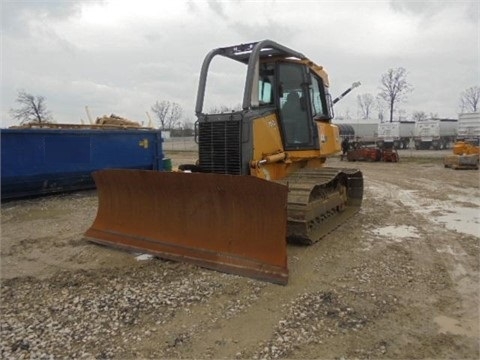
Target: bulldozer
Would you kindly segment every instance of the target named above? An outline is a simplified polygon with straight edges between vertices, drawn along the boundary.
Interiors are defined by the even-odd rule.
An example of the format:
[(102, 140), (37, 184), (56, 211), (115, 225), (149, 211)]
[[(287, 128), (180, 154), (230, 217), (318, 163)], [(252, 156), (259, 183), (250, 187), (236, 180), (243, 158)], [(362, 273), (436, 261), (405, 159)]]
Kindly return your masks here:
[[(207, 268), (285, 285), (288, 281), (287, 242), (310, 245), (322, 238), (359, 210), (363, 196), (363, 175), (358, 169), (326, 167), (327, 158), (342, 151), (338, 127), (333, 124), (333, 105), (350, 90), (333, 100), (329, 92), (329, 79), (326, 70), (299, 52), (271, 40), (212, 49), (206, 56), (201, 67), (195, 110), (196, 115), (195, 138), (198, 144), (198, 161), (194, 164), (181, 164), (176, 171), (104, 169), (93, 173), (98, 195), (98, 215), (84, 237), (96, 243), (153, 254), (161, 258), (191, 263)], [(242, 105), (240, 110), (210, 114), (203, 111), (205, 92), (210, 63), (216, 55), (246, 65)]]
[(479, 162), (480, 148), (478, 139), (458, 139), (455, 143), (453, 147), (453, 154), (449, 155), (444, 158), (444, 168), (461, 169), (469, 169), (478, 170), (479, 166)]

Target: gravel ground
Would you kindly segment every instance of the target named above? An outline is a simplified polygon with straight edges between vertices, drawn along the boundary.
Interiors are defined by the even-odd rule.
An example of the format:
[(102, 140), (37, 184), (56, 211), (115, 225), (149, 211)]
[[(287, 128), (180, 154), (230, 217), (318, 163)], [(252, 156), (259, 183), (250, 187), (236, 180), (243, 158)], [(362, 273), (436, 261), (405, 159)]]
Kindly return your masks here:
[[(400, 163), (350, 163), (332, 159), (328, 165), (356, 167), (364, 171), (365, 195), (361, 211), (317, 244), (307, 247), (288, 245), (289, 285), (281, 286), (208, 270), (191, 265), (157, 259), (112, 249), (87, 242), (82, 235), (93, 221), (96, 211), (96, 193), (92, 191), (4, 203), (1, 209), (1, 291), (0, 350), (1, 358), (73, 358), (122, 359), (139, 358), (274, 359), (278, 358), (359, 359), (479, 359), (479, 294), (480, 188), (478, 171), (457, 171), (444, 168), (441, 161), (442, 152), (415, 156), (400, 152)], [(166, 151), (176, 165), (194, 160), (195, 152)]]

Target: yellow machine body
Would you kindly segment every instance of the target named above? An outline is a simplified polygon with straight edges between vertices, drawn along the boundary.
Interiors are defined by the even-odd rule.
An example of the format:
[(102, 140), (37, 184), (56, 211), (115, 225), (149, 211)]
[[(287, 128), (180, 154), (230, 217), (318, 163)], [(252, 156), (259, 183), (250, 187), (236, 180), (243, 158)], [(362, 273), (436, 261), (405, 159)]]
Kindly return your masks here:
[(453, 150), (453, 154), (449, 155), (444, 158), (444, 165), (446, 168), (459, 169), (469, 169), (478, 170), (479, 168), (480, 147), (468, 141), (457, 141), (454, 145)]
[(454, 145), (453, 150), (453, 154), (458, 155), (467, 155), (480, 154), (480, 147), (469, 142), (465, 141), (457, 141)]
[(278, 180), (286, 178), (288, 175), (302, 168), (318, 168), (322, 167), (328, 156), (334, 155), (341, 151), (341, 142), (338, 129), (336, 125), (320, 122), (316, 123), (317, 130), (320, 138), (320, 149), (316, 150), (285, 151), (282, 144), (280, 129), (277, 118), (273, 113), (271, 115), (255, 120), (253, 127), (254, 131), (253, 150), (253, 158), (251, 162), (251, 175), (268, 180)]

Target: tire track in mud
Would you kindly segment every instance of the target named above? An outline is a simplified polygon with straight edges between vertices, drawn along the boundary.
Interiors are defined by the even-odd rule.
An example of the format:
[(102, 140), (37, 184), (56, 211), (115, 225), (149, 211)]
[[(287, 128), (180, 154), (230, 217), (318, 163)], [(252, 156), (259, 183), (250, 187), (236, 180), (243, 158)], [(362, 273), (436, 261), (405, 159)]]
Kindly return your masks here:
[(450, 229), (446, 225), (439, 222), (437, 218), (439, 214), (454, 211), (454, 200), (440, 201), (435, 197), (430, 197), (431, 189), (427, 186), (419, 184), (418, 190), (411, 191), (402, 189), (394, 184), (376, 180), (372, 180), (372, 191), (380, 196), (385, 196), (386, 201), (396, 201), (410, 213), (415, 221), (412, 225), (420, 236), (418, 240), (414, 242), (414, 246), (407, 245), (419, 264), (423, 264), (433, 272), (442, 269), (447, 272), (457, 296), (449, 297), (451, 300), (442, 313), (438, 313), (432, 320), (439, 328), (439, 333), (449, 333), (453, 335), (463, 335), (478, 340), (479, 328), (478, 300), (479, 296), (478, 255), (473, 257), (464, 248), (464, 243), (478, 243), (479, 238), (467, 233), (463, 234)]

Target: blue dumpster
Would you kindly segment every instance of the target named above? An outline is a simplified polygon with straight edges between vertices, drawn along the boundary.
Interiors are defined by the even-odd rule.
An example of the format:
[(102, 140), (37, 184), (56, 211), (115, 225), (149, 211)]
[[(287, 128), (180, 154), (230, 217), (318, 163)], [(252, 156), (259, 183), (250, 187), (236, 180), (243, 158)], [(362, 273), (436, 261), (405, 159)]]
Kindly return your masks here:
[(95, 187), (91, 173), (99, 169), (112, 168), (158, 170), (164, 170), (164, 164), (161, 131), (150, 129), (27, 129), (1, 129), (1, 200), (85, 189), (91, 189)]

